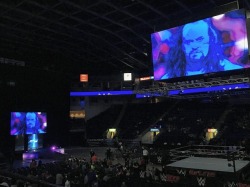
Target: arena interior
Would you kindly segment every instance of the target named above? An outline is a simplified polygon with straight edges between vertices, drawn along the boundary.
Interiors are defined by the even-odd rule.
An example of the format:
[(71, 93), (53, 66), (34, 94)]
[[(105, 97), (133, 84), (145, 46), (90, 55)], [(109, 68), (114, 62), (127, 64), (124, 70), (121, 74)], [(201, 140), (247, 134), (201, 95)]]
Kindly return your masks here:
[(205, 186), (222, 187), (250, 187), (250, 30), (250, 0), (244, 0), (124, 0), (2, 0), (0, 4), (0, 34), (0, 186), (11, 187), (54, 187), (58, 186), (73, 187), (152, 187), (156, 186), (185, 187)]

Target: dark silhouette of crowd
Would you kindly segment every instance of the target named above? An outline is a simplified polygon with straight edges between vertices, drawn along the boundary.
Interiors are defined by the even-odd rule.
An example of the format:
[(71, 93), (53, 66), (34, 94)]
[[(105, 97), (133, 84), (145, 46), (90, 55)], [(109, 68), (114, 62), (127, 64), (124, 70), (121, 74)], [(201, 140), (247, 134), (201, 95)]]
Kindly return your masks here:
[[(43, 163), (38, 164), (36, 160), (32, 160), (29, 167), (23, 167), (12, 170), (15, 174), (24, 176), (35, 181), (43, 181), (55, 185), (75, 187), (79, 186), (94, 187), (111, 187), (147, 186), (155, 184), (163, 185), (165, 181), (164, 174), (165, 172), (158, 168), (153, 166), (151, 167), (146, 167), (146, 163), (143, 157), (131, 159), (128, 155), (128, 162), (124, 164), (112, 164), (113, 160), (103, 159), (99, 159), (97, 155), (93, 152), (89, 152), (92, 156), (90, 159), (71, 157), (68, 158), (63, 161), (48, 163), (43, 164)], [(2, 183), (7, 182), (9, 186), (13, 183), (18, 186), (22, 186), (33, 185), (33, 184), (22, 179), (11, 179), (6, 181), (6, 177), (2, 181)], [(126, 154), (125, 150), (123, 154)]]

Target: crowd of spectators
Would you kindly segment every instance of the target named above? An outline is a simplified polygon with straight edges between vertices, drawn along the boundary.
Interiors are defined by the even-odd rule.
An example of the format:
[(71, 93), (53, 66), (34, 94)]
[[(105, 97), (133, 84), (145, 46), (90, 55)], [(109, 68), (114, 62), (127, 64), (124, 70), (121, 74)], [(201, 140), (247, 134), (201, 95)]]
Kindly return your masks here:
[[(166, 159), (166, 155), (171, 156), (170, 150), (162, 148), (147, 147), (143, 146), (136, 149), (138, 150), (132, 150), (124, 148), (124, 150), (120, 150), (124, 161), (122, 162), (116, 162), (116, 158), (113, 154), (113, 149), (107, 148), (106, 153), (106, 158), (101, 158), (91, 149), (89, 153), (89, 157), (80, 157), (70, 156), (61, 161), (47, 163), (43, 163), (40, 161), (32, 160), (29, 166), (18, 168), (11, 170), (14, 174), (18, 176), (22, 175), (24, 178), (17, 177), (7, 178), (6, 177), (0, 178), (0, 186), (2, 185), (12, 187), (16, 186), (20, 187), (29, 186), (37, 186), (38, 182), (43, 182), (45, 184), (40, 186), (51, 186), (56, 185), (68, 187), (120, 187), (130, 187), (137, 186), (135, 187), (154, 186), (181, 186), (184, 184), (174, 185), (168, 181), (167, 175), (172, 173), (166, 167), (166, 162), (163, 157)], [(249, 178), (246, 171), (243, 177), (245, 181)], [(139, 150), (140, 155), (136, 154)], [(26, 181), (25, 178), (30, 180)], [(155, 158), (155, 162), (152, 160)]]
[[(149, 186), (155, 185), (160, 186), (166, 184), (166, 171), (160, 167), (155, 167), (155, 165), (150, 164), (148, 154), (151, 151), (144, 147), (140, 157), (132, 157), (133, 151), (129, 150), (125, 150), (122, 152), (124, 160), (122, 163), (114, 163), (115, 158), (108, 154), (108, 153), (112, 154), (111, 150), (107, 149), (107, 158), (100, 159), (93, 150), (90, 151), (89, 158), (77, 158), (72, 156), (62, 161), (47, 163), (37, 162), (36, 160), (32, 160), (29, 167), (24, 167), (13, 169), (11, 172), (28, 178), (36, 181), (43, 181), (51, 184), (70, 187), (86, 186), (87, 187), (116, 187)], [(1, 183), (7, 183), (7, 186), (11, 186), (12, 183), (17, 186), (38, 186), (33, 183), (22, 180), (8, 180), (4, 179)]]

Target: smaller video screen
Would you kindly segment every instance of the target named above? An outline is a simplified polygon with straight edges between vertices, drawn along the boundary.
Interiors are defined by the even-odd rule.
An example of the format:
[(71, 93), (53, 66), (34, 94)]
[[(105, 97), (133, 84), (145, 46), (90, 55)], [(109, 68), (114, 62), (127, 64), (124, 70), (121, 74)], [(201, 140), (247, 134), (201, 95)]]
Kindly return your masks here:
[(15, 151), (24, 151), (24, 135), (20, 134), (22, 135), (17, 135), (15, 138)]
[(39, 134), (30, 134), (32, 135), (28, 135), (28, 149), (29, 151), (33, 150), (37, 150), (38, 149), (43, 148), (43, 136)]

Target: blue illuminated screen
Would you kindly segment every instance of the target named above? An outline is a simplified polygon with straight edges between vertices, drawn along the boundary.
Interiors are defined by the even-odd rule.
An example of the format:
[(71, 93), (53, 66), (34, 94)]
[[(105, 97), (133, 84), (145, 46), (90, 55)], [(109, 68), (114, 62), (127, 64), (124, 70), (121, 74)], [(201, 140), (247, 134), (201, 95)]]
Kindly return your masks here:
[(154, 70), (154, 80), (161, 80), (187, 76), (199, 75), (208, 73), (242, 69), (250, 67), (250, 62), (248, 58), (248, 46), (246, 20), (246, 12), (243, 10), (236, 10), (223, 14), (197, 21), (173, 28), (151, 34), (152, 52), (152, 58)]
[(37, 134), (32, 134), (28, 135), (28, 150), (35, 150), (43, 147), (43, 137), (41, 135)]
[(42, 112), (11, 112), (11, 122), (10, 133), (11, 135), (30, 134), (35, 134), (46, 133), (47, 129), (47, 117), (46, 113)]

